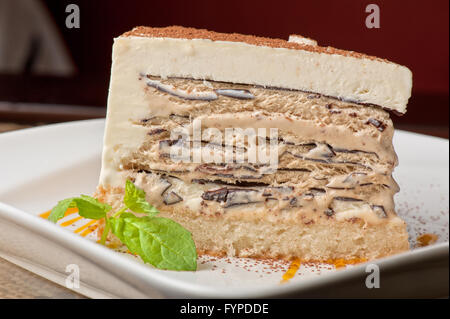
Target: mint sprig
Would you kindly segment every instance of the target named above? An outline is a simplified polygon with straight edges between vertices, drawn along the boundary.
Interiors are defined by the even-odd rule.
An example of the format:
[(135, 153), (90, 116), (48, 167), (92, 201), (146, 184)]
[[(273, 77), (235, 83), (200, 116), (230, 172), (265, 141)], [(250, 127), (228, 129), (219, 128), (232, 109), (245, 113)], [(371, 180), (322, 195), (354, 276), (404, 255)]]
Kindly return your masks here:
[[(160, 217), (155, 217), (159, 212), (156, 208), (146, 201), (146, 195), (145, 191), (135, 186), (131, 181), (127, 180), (125, 186), (124, 205), (112, 217), (108, 217), (108, 213), (112, 208), (109, 204), (102, 203), (92, 197), (84, 195), (62, 200), (53, 208), (48, 219), (54, 222), (64, 217), (66, 210), (71, 207), (77, 207), (81, 216), (91, 219), (100, 219), (105, 218), (105, 226), (100, 243), (104, 244), (110, 231), (119, 238), (122, 243), (133, 253), (139, 255), (144, 262), (151, 264), (156, 268), (168, 270), (197, 270), (197, 257), (196, 248), (190, 232), (171, 219)], [(136, 216), (132, 212), (146, 215), (141, 217)]]

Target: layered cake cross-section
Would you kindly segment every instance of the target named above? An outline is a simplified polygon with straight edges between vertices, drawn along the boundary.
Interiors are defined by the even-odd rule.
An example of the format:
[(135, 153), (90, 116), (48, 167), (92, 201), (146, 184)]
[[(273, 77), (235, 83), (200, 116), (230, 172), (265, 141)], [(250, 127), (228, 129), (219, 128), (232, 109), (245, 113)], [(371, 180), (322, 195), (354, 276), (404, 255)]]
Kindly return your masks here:
[(158, 208), (163, 216), (171, 218), (191, 231), (199, 253), (256, 258), (298, 258), (304, 261), (320, 261), (332, 259), (372, 259), (405, 251), (409, 248), (405, 222), (395, 214), (394, 196), (399, 189), (391, 174), (398, 161), (392, 143), (394, 130), (389, 111), (404, 114), (411, 93), (412, 75), (408, 68), (379, 58), (317, 45), (316, 41), (293, 34), (288, 41), (235, 34), (226, 34), (181, 27), (154, 28), (138, 27), (115, 39), (101, 174), (96, 197), (111, 204), (121, 203), (127, 178), (146, 191), (148, 201)]

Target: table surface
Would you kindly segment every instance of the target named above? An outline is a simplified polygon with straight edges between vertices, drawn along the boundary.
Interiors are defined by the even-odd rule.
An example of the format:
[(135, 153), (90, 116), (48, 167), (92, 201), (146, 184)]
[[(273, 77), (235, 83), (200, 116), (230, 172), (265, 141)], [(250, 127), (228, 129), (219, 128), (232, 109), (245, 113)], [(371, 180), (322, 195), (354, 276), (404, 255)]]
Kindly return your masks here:
[(0, 259), (0, 298), (3, 299), (32, 299), (45, 299), (49, 298), (62, 299), (81, 299), (85, 297), (70, 290), (62, 286), (56, 284), (46, 279), (24, 269), (1, 258)]
[[(1, 258), (0, 259), (0, 298), (36, 298), (79, 299), (85, 297), (70, 290), (32, 273)], [(448, 138), (448, 127), (440, 128), (414, 127), (401, 128), (420, 133)], [(3, 132), (29, 127), (28, 125), (22, 125), (14, 123), (0, 123), (0, 133)]]

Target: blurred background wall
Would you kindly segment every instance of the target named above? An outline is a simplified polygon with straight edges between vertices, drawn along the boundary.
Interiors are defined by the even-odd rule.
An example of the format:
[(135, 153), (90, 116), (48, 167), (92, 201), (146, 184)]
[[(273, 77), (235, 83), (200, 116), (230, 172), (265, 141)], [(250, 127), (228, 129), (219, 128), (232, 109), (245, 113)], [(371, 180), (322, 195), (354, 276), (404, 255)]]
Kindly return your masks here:
[[(414, 77), (413, 93), (406, 116), (392, 116), (397, 127), (444, 137), (448, 137), (449, 83), (449, 0), (416, 0), (376, 1), (341, 0), (289, 1), (249, 1), (237, 0), (217, 1), (129, 0), (125, 1), (111, 0), (0, 0), (0, 122), (26, 124), (46, 123), (103, 116), (106, 103), (113, 38), (138, 25), (160, 26), (179, 25), (210, 29), (221, 32), (235, 32), (287, 39), (290, 34), (296, 33), (318, 40), (319, 44), (357, 51), (382, 57), (407, 66), (412, 70)], [(380, 6), (380, 29), (368, 29), (365, 25), (366, 14), (365, 9), (370, 2)], [(68, 15), (65, 10), (68, 4), (78, 4), (80, 11), (80, 28), (67, 28), (65, 22)]]

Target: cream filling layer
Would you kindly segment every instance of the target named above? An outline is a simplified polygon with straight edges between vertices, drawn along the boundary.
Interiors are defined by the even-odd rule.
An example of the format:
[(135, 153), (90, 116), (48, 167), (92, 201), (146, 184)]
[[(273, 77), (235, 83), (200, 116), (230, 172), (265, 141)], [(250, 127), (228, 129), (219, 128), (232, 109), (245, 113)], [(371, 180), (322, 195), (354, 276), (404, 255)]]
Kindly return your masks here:
[[(225, 218), (253, 219), (256, 217), (269, 219), (273, 221), (309, 222), (324, 218), (331, 218), (337, 221), (347, 221), (355, 218), (359, 218), (372, 225), (392, 221), (403, 223), (395, 214), (391, 190), (375, 193), (362, 200), (344, 201), (354, 195), (350, 190), (328, 190), (324, 193), (314, 195), (297, 192), (295, 188), (277, 191), (276, 189), (269, 186), (265, 189), (270, 191), (270, 197), (264, 196), (263, 188), (252, 187), (244, 191), (233, 193), (233, 202), (245, 202), (245, 204), (229, 205), (225, 202), (219, 202), (212, 200), (203, 200), (202, 195), (206, 192), (221, 189), (225, 186), (212, 183), (200, 184), (188, 184), (180, 180), (167, 177), (163, 178), (155, 174), (151, 174), (128, 172), (128, 176), (135, 179), (135, 183), (146, 191), (148, 200), (162, 210), (167, 206), (163, 201), (164, 195), (174, 191), (182, 199), (170, 206), (181, 207), (197, 214), (212, 216), (221, 215)], [(382, 214), (377, 214), (377, 207), (383, 207)], [(326, 216), (325, 211), (332, 209), (332, 214)], [(167, 187), (167, 180), (171, 182)], [(229, 187), (235, 189), (240, 187)]]
[[(243, 112), (236, 114), (229, 113), (214, 115), (204, 115), (195, 118), (201, 123), (202, 127), (209, 128), (215, 128), (222, 130), (235, 127), (245, 129), (249, 128), (257, 130), (259, 127), (270, 131), (270, 128), (277, 128), (281, 130), (289, 132), (308, 141), (316, 141), (329, 144), (336, 148), (342, 148), (350, 150), (360, 150), (370, 152), (375, 152), (379, 157), (381, 161), (391, 162), (395, 162), (396, 156), (391, 141), (383, 140), (379, 134), (378, 139), (368, 135), (366, 130), (362, 130), (356, 133), (349, 132), (345, 127), (329, 125), (329, 126), (318, 127), (311, 121), (306, 121), (294, 116), (288, 116), (276, 113), (269, 115), (263, 115), (258, 112)], [(187, 128), (192, 131), (192, 124)]]

